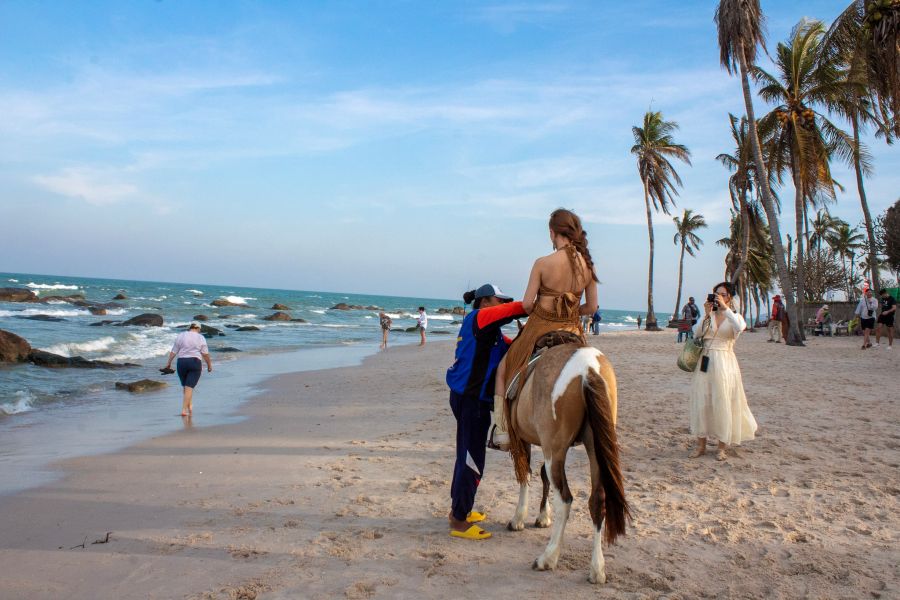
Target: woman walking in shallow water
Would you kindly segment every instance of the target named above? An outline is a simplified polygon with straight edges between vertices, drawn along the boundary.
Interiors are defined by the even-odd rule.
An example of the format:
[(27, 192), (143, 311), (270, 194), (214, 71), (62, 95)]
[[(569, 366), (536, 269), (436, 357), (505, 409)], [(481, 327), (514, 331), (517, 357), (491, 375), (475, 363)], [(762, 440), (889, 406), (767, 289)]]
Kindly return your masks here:
[(737, 445), (754, 438), (757, 424), (749, 408), (743, 387), (740, 369), (734, 351), (734, 343), (746, 326), (744, 319), (735, 310), (732, 284), (724, 282), (714, 286), (714, 300), (705, 303), (705, 317), (695, 327), (695, 340), (706, 330), (703, 353), (693, 374), (690, 395), (690, 432), (697, 437), (697, 446), (690, 458), (702, 457), (706, 450), (707, 438), (711, 436), (718, 440), (717, 460), (726, 460), (728, 445)]
[(177, 373), (183, 388), (183, 405), (181, 416), (188, 417), (192, 415), (192, 401), (194, 389), (198, 383), (202, 372), (202, 364), (201, 359), (206, 362), (208, 372), (211, 373), (213, 369), (206, 340), (200, 332), (201, 328), (199, 324), (193, 322), (187, 331), (178, 335), (168, 357), (168, 361), (164, 370), (170, 372), (172, 362), (177, 358)]

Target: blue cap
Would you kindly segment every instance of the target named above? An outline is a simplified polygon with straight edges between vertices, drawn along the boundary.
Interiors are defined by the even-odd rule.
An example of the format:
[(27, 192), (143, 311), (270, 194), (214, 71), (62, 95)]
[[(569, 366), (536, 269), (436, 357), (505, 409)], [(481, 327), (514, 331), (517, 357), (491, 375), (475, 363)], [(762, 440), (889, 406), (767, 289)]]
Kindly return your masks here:
[(489, 283), (488, 283), (481, 286), (476, 290), (475, 299), (490, 297), (496, 297), (505, 302), (513, 301), (513, 298), (507, 295), (503, 294), (499, 287)]

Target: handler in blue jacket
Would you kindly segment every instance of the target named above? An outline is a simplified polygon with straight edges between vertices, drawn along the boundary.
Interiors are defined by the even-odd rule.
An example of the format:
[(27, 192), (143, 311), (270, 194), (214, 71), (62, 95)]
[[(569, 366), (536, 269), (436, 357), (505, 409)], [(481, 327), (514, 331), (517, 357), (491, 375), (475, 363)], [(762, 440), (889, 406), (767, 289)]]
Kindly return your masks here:
[(477, 289), (464, 293), (465, 304), (474, 303), (475, 310), (464, 318), (458, 336), (454, 363), (447, 371), (446, 381), (450, 389), (450, 405), (457, 421), (456, 440), (456, 460), (451, 488), (452, 509), (449, 518), (450, 536), (476, 540), (488, 539), (492, 534), (473, 524), (484, 520), (485, 515), (473, 511), (475, 495), (484, 471), (487, 434), (490, 426), (495, 372), (511, 341), (502, 334), (501, 327), (520, 317), (527, 316), (520, 302), (514, 302), (494, 285), (486, 283)]

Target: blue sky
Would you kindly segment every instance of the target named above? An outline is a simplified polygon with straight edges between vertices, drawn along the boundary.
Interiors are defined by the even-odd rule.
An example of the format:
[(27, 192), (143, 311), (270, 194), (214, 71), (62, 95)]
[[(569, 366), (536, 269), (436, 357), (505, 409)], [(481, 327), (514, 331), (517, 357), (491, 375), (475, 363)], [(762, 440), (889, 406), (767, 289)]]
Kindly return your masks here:
[[(722, 277), (724, 252), (713, 243), (725, 234), (728, 217), (727, 173), (713, 158), (731, 149), (727, 112), (743, 113), (739, 82), (719, 69), (712, 1), (558, 2), (176, 2), (166, 0), (126, 2), (0, 2), (0, 231), (4, 240), (0, 271), (27, 272), (453, 298), (488, 279), (519, 296), (534, 258), (549, 252), (546, 218), (558, 206), (574, 209), (583, 217), (600, 278), (602, 307), (638, 309), (645, 305), (647, 240), (642, 191), (631, 154), (631, 128), (650, 106), (681, 125), (678, 139), (693, 151), (693, 166), (679, 168), (685, 184), (677, 205), (702, 213), (710, 223), (699, 258), (686, 260), (686, 291), (698, 295)], [(671, 216), (656, 215), (656, 310), (673, 309), (678, 257)], [(802, 16), (832, 20), (846, 1), (764, 2), (772, 49)], [(900, 152), (870, 139), (877, 174), (867, 181), (872, 213), (883, 213), (900, 191)], [(848, 187), (831, 211), (856, 225), (861, 219), (852, 171), (836, 165), (835, 176)]]

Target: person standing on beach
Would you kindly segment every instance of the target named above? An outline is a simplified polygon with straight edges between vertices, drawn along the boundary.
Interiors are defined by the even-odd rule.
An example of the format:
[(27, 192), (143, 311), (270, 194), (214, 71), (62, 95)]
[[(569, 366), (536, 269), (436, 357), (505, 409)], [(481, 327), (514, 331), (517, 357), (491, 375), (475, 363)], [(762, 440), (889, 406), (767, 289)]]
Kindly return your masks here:
[(854, 314), (858, 315), (860, 319), (860, 326), (863, 332), (864, 338), (862, 348), (864, 350), (872, 347), (870, 340), (870, 335), (875, 327), (875, 316), (878, 305), (878, 301), (872, 297), (872, 291), (868, 287), (865, 291), (856, 308)]
[(495, 370), (512, 342), (501, 333), (501, 327), (526, 314), (521, 302), (512, 302), (512, 298), (505, 295), (494, 284), (484, 284), (476, 290), (466, 292), (463, 297), (465, 304), (474, 303), (474, 310), (464, 317), (457, 339), (454, 364), (447, 370), (446, 381), (450, 391), (450, 403), (456, 422), (456, 458), (451, 489), (451, 511), (448, 517), (451, 536), (474, 540), (488, 539), (492, 534), (474, 524), (485, 519), (485, 515), (473, 511), (475, 496), (479, 484), (484, 474), (487, 435), (490, 427), (494, 399)]
[(591, 326), (591, 330), (593, 335), (599, 335), (600, 331), (600, 323), (602, 320), (602, 315), (598, 307), (594, 313), (592, 317)]
[(165, 369), (170, 371), (172, 362), (177, 358), (176, 368), (179, 379), (183, 389), (183, 404), (181, 416), (188, 417), (192, 415), (192, 401), (194, 389), (198, 383), (202, 372), (202, 366), (201, 359), (206, 362), (208, 372), (211, 373), (213, 369), (206, 340), (200, 332), (201, 328), (198, 323), (191, 323), (188, 330), (178, 335), (168, 357)]
[(780, 295), (775, 295), (773, 299), (772, 307), (767, 326), (768, 331), (770, 336), (768, 342), (781, 343), (782, 331), (782, 322), (787, 314), (781, 299)]
[(641, 327), (642, 321), (642, 317), (643, 316), (639, 315), (637, 317), (637, 328), (640, 329)]
[(879, 346), (882, 333), (882, 329), (886, 330), (886, 334), (888, 338), (888, 349), (892, 349), (895, 314), (897, 306), (897, 302), (890, 294), (887, 289), (882, 288), (880, 292), (880, 305), (881, 311), (878, 318), (878, 326), (876, 334), (876, 341), (875, 346)]
[(381, 349), (387, 349), (389, 331), (391, 330), (392, 324), (392, 319), (382, 310), (379, 314), (380, 326), (382, 330), (382, 342), (380, 346)]
[[(694, 297), (689, 297), (688, 303), (683, 308), (681, 312), (682, 320), (686, 326), (684, 332), (684, 340), (693, 338), (693, 327), (696, 323), (699, 316), (699, 308), (696, 306)], [(679, 326), (678, 344), (682, 341), (682, 328)]]
[(690, 432), (697, 437), (697, 446), (690, 458), (702, 457), (706, 450), (707, 439), (710, 435), (718, 440), (717, 460), (724, 461), (727, 457), (727, 447), (754, 439), (757, 424), (749, 408), (744, 391), (740, 370), (733, 348), (736, 340), (746, 327), (745, 321), (735, 310), (732, 283), (722, 282), (713, 288), (715, 300), (705, 303), (705, 316), (702, 322), (695, 327), (697, 336), (706, 328), (703, 353), (693, 374), (690, 392)]
[(417, 328), (419, 329), (421, 340), (419, 345), (424, 346), (426, 342), (426, 332), (428, 321), (426, 311), (424, 306), (418, 307)]

